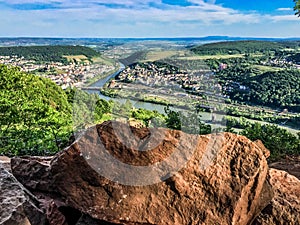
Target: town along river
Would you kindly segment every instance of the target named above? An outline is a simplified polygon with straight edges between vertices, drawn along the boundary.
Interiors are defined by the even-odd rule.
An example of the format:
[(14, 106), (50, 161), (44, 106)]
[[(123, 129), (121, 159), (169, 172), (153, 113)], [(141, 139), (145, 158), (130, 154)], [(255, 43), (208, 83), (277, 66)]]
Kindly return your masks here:
[[(155, 110), (163, 114), (165, 113), (164, 109), (166, 106), (158, 104), (145, 102), (133, 100), (130, 100), (132, 104), (135, 108), (141, 108), (149, 110)], [(125, 66), (122, 64), (120, 64), (120, 69), (116, 72), (106, 77), (101, 79), (94, 83), (88, 86), (88, 88), (92, 88), (94, 87), (98, 89), (101, 89), (108, 81), (116, 76), (122, 71), (124, 70)], [(112, 98), (104, 95), (99, 92), (99, 90), (90, 90), (92, 89), (86, 91), (89, 93), (95, 93), (99, 94), (100, 98), (107, 100), (110, 100), (117, 101), (123, 104), (124, 103), (125, 103), (127, 99), (117, 98)], [(174, 110), (174, 108), (171, 109)]]
[[(110, 100), (117, 101), (122, 104), (126, 102), (127, 99), (117, 98), (112, 98), (101, 94), (99, 90), (111, 79), (118, 75), (119, 73), (125, 69), (124, 65), (120, 63), (120, 69), (116, 72), (107, 76), (88, 86), (87, 88), (96, 88), (93, 90), (91, 89), (86, 91), (89, 93), (95, 93), (99, 94), (100, 98), (107, 100)], [(164, 110), (166, 106), (164, 105), (159, 104), (140, 101), (133, 100), (129, 100), (135, 108), (141, 108), (149, 110), (155, 110), (161, 114), (165, 114), (165, 110)], [(212, 117), (212, 113), (202, 112), (200, 112), (201, 118), (204, 121), (211, 121)], [(299, 132), (300, 131), (286, 126), (280, 125), (278, 126), (285, 129), (286, 129), (290, 132), (295, 134)], [(216, 114), (218, 115), (214, 115), (216, 121), (221, 121), (224, 116), (225, 115), (220, 115)], [(223, 126), (216, 124), (212, 124), (213, 129), (214, 128), (218, 128)], [(182, 109), (174, 108), (175, 107), (170, 107), (171, 110), (177, 111), (181, 110), (182, 112)], [(263, 124), (267, 124), (267, 122), (257, 121), (251, 120), (251, 122), (258, 122)], [(232, 117), (237, 119), (240, 117)]]
[[(116, 72), (104, 78), (100, 79), (96, 82), (88, 86), (88, 88), (92, 88), (88, 90), (86, 91), (89, 93), (95, 93), (99, 94), (100, 98), (107, 100), (110, 100), (117, 101), (122, 104), (126, 102), (129, 99), (116, 98), (112, 98), (104, 95), (100, 93), (99, 89), (101, 89), (108, 81), (116, 76), (122, 71), (126, 68), (123, 64), (120, 64), (120, 69)], [(149, 110), (155, 110), (161, 114), (165, 114), (165, 110), (164, 110), (166, 106), (161, 104), (145, 102), (141, 101), (134, 100), (130, 100), (130, 101), (135, 108), (141, 108)], [(201, 112), (202, 120), (211, 120), (212, 117), (211, 113), (209, 113)], [(170, 107), (170, 109), (177, 111), (180, 109), (174, 107)], [(93, 87), (96, 90), (92, 90)], [(218, 117), (218, 115), (216, 119), (220, 119)]]

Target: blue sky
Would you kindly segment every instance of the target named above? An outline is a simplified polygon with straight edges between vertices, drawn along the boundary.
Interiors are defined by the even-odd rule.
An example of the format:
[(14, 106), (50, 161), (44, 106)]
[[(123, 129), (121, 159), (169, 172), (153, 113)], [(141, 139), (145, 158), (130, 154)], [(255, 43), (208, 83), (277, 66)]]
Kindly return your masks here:
[(293, 14), (293, 0), (0, 0), (0, 36), (5, 37), (25, 36), (50, 37), (195, 37), (217, 35), (263, 37), (300, 37), (300, 19)]

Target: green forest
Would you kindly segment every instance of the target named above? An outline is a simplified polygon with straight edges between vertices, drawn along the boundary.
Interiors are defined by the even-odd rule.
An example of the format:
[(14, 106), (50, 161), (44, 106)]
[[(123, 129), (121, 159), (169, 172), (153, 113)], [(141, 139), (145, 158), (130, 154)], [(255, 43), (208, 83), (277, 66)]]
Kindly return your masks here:
[(261, 53), (265, 52), (272, 51), (274, 52), (284, 48), (284, 45), (288, 45), (287, 44), (277, 42), (261, 41), (229, 41), (227, 42), (211, 43), (198, 46), (194, 47), (191, 48), (191, 51), (199, 55), (209, 55), (230, 54), (234, 54), (255, 53)]
[(201, 55), (223, 55), (230, 54), (228, 55), (237, 54), (256, 54), (277, 52), (288, 51), (296, 49), (300, 47), (300, 41), (285, 41), (287, 40), (279, 41), (265, 41), (249, 40), (244, 41), (231, 41), (211, 43), (191, 47), (190, 50), (196, 54)]
[(216, 74), (219, 81), (223, 86), (223, 90), (226, 95), (230, 96), (230, 99), (239, 101), (240, 102), (245, 102), (256, 105), (268, 106), (272, 108), (288, 108), (293, 110), (299, 112), (300, 108), (300, 70), (294, 70), (270, 71), (258, 75), (258, 71), (249, 67), (242, 67), (236, 66), (221, 71)]
[(54, 46), (24, 46), (4, 47), (0, 47), (0, 56), (14, 56), (23, 57), (29, 60), (34, 60), (37, 62), (57, 62), (68, 63), (67, 59), (62, 56), (82, 55), (86, 56), (90, 60), (96, 56), (100, 56), (100, 53), (90, 48), (82, 46), (67, 46), (58, 45)]

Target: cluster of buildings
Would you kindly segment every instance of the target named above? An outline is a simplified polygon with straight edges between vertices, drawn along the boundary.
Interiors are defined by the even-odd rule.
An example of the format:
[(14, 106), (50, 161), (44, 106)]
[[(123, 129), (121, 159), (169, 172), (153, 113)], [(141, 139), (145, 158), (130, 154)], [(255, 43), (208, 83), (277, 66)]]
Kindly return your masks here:
[(100, 74), (108, 73), (116, 68), (113, 66), (96, 63), (85, 62), (83, 63), (78, 63), (70, 62), (67, 66), (60, 62), (51, 62), (40, 64), (37, 63), (33, 60), (28, 60), (23, 57), (11, 56), (0, 56), (0, 64), (5, 64), (14, 66), (19, 67), (23, 71), (37, 74), (50, 79), (60, 86), (64, 89), (71, 87), (82, 87), (90, 79)]
[[(175, 67), (167, 64), (157, 63), (152, 63), (139, 63), (131, 65), (127, 67), (117, 76), (118, 82), (129, 83), (136, 83), (157, 88), (162, 87), (172, 88), (174, 90), (179, 89), (183, 89), (191, 93), (198, 95), (202, 94), (204, 92), (221, 92), (221, 86), (217, 82), (213, 82), (213, 78), (212, 74), (207, 73), (205, 70), (201, 71), (182, 71)], [(110, 87), (120, 87), (117, 82), (113, 81), (110, 85)]]

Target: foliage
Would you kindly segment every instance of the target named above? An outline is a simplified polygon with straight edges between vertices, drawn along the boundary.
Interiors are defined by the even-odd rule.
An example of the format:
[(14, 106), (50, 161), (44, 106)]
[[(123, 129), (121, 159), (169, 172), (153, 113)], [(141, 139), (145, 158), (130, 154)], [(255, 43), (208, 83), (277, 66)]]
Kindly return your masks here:
[(155, 110), (153, 110), (153, 111), (140, 108), (138, 109), (132, 109), (131, 113), (131, 117), (138, 120), (143, 121), (143, 122), (147, 127), (151, 126), (152, 127), (159, 127), (164, 126), (165, 121), (165, 117), (164, 115), (159, 113)]
[(181, 130), (182, 126), (181, 128), (181, 121), (179, 112), (173, 111), (167, 106), (165, 109), (165, 112), (167, 116), (166, 120), (166, 124), (168, 128), (177, 130)]
[(58, 86), (50, 80), (20, 71), (19, 68), (11, 67), (0, 65), (0, 155), (6, 155), (10, 156), (17, 155), (50, 155), (55, 153), (68, 145), (70, 136), (73, 132), (73, 127), (77, 131), (95, 123), (102, 122), (104, 117), (107, 118), (106, 114), (111, 112), (111, 103), (101, 99), (96, 94), (92, 95), (80, 90), (74, 89), (67, 89), (65, 92)]
[(263, 142), (266, 147), (270, 150), (271, 154), (271, 161), (284, 155), (300, 154), (300, 138), (298, 134), (298, 137), (290, 133), (286, 129), (282, 129), (275, 125), (266, 124), (264, 125), (257, 123), (253, 123), (255, 124), (248, 125), (240, 134), (245, 136), (254, 141), (259, 139)]
[(0, 65), (0, 145), (0, 154), (13, 155), (20, 155), (29, 154), (42, 155), (54, 153), (66, 145), (71, 131), (71, 109), (66, 96), (62, 89), (50, 80), (22, 72), (17, 68), (11, 68), (4, 65)]
[(300, 104), (300, 70), (288, 69), (277, 71), (271, 71), (263, 72), (252, 67), (240, 61), (239, 60), (235, 66), (231, 65), (226, 69), (216, 72), (216, 77), (222, 86), (224, 94), (230, 97), (231, 100), (235, 100), (241, 102), (246, 102), (251, 104), (267, 106), (274, 108), (279, 107), (293, 109), (294, 111), (298, 111), (297, 105), (298, 107)]
[(130, 100), (128, 99), (122, 104), (118, 102), (114, 102), (113, 105), (113, 109), (112, 113), (125, 118), (130, 118), (131, 114), (132, 109), (133, 111), (133, 106)]
[(195, 112), (196, 113), (190, 112), (177, 112), (172, 110), (168, 107), (165, 108), (166, 118), (166, 125), (168, 128), (177, 130), (181, 130), (186, 133), (195, 134), (210, 134), (212, 131), (211, 126), (202, 122), (201, 119), (201, 115)]
[(73, 88), (69, 88), (65, 90), (68, 100), (72, 107), (72, 115), (73, 129), (76, 131), (84, 129), (94, 124), (103, 122), (103, 118), (106, 114), (110, 114), (112, 110), (112, 102), (108, 102), (102, 99), (100, 99), (99, 95), (95, 94), (90, 94), (86, 92), (79, 89)]
[(300, 1), (298, 0), (294, 0), (295, 6), (294, 5), (295, 14), (299, 16), (300, 18)]
[(222, 122), (226, 124), (226, 127), (232, 128), (243, 129), (247, 128), (251, 123), (245, 118), (243, 117), (241, 117), (238, 119), (233, 118), (229, 116), (227, 116), (222, 118)]
[(68, 63), (67, 59), (62, 56), (79, 55), (85, 55), (90, 61), (92, 57), (98, 56), (101, 54), (90, 48), (82, 46), (66, 46), (56, 45), (54, 46), (22, 46), (4, 47), (0, 47), (0, 56), (14, 56), (23, 57), (28, 60), (34, 60), (38, 62), (57, 62)]
[(260, 53), (272, 51), (276, 51), (279, 49), (283, 48), (281, 44), (276, 42), (262, 41), (230, 41), (226, 42), (222, 42), (205, 44), (200, 46), (193, 47), (191, 50), (195, 53), (201, 55), (208, 55), (229, 54), (234, 54), (255, 53)]
[(300, 105), (300, 72), (296, 70), (287, 71), (287, 70), (285, 71), (271, 72), (267, 72), (250, 80), (249, 86), (251, 90), (248, 94), (244, 95), (247, 97), (250, 96), (250, 101), (261, 105), (265, 105), (273, 107), (285, 107), (295, 105)]

